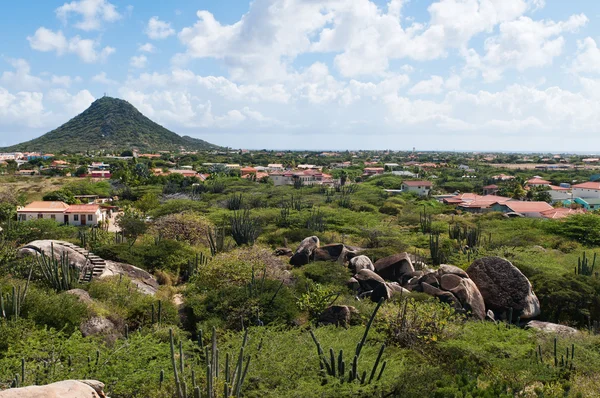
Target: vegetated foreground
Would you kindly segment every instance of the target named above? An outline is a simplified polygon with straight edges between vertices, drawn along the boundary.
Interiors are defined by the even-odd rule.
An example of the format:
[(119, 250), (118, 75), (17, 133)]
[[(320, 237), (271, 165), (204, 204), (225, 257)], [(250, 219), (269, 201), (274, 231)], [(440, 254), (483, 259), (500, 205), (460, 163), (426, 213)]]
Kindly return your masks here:
[[(562, 221), (504, 217), (496, 212), (483, 215), (461, 214), (433, 199), (405, 194), (391, 197), (382, 188), (395, 188), (402, 181), (396, 176), (374, 176), (362, 183), (335, 187), (279, 186), (216, 174), (194, 186), (184, 178), (149, 178), (126, 184), (63, 181), (56, 189), (66, 194), (108, 189), (124, 212), (114, 217), (122, 232), (61, 225), (50, 219), (15, 222), (16, 192), (2, 192), (0, 215), (3, 229), (0, 250), (2, 304), (0, 326), (0, 388), (51, 384), (63, 380), (99, 380), (107, 397), (342, 397), (559, 397), (568, 396), (597, 397), (600, 393), (600, 339), (598, 333), (600, 283), (595, 268), (600, 216), (591, 213), (572, 216)], [(91, 395), (93, 386), (76, 384)], [(563, 325), (528, 322), (531, 318)], [(48, 386), (56, 392), (65, 385)]]

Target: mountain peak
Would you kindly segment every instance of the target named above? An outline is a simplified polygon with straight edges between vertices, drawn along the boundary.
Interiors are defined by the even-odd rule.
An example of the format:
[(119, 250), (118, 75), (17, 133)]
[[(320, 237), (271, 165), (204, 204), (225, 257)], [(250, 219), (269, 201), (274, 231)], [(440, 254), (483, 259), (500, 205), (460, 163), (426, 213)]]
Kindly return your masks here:
[(132, 105), (123, 99), (105, 96), (97, 99), (83, 112), (58, 128), (36, 139), (1, 150), (8, 151), (81, 152), (90, 149), (121, 150), (135, 148), (141, 151), (179, 150), (198, 150), (215, 149), (219, 147), (202, 140), (186, 137), (182, 137), (147, 118)]

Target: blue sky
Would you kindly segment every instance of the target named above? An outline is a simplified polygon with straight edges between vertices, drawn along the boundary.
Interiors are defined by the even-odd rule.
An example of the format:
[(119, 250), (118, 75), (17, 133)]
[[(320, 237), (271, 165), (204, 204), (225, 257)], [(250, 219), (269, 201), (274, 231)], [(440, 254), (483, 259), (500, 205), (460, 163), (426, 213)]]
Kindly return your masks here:
[(600, 150), (600, 2), (579, 0), (307, 0), (202, 1), (38, 0), (5, 4), (0, 15), (0, 126), (0, 147), (42, 135), (79, 113), (104, 94), (128, 100), (149, 117), (176, 132), (235, 148), (312, 149), (404, 149), (581, 151)]

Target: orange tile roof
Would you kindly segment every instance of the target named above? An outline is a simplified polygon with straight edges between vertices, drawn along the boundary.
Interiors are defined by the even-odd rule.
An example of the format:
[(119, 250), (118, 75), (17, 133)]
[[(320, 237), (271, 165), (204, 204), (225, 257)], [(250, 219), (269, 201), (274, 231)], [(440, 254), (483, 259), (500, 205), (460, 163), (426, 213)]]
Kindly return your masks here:
[(550, 183), (549, 181), (539, 178), (532, 178), (526, 182), (526, 184), (531, 185), (549, 185)]
[(99, 205), (95, 204), (84, 204), (80, 205), (74, 205), (68, 206), (68, 207), (65, 212), (66, 213), (95, 213), (100, 209)]
[(584, 209), (559, 208), (553, 208), (555, 209), (550, 209), (545, 211), (539, 212), (543, 217), (553, 219), (558, 219), (567, 217), (574, 214), (581, 214), (586, 213)]
[(503, 204), (513, 211), (519, 213), (541, 212), (549, 210), (553, 210), (553, 207), (549, 204), (545, 202), (539, 201), (510, 201)]
[(18, 210), (22, 212), (63, 212), (70, 206), (65, 203), (60, 201), (35, 201)]
[(596, 190), (600, 190), (600, 182), (587, 182), (579, 184), (573, 186), (573, 188), (588, 189)]
[(432, 186), (432, 183), (429, 181), (404, 181), (403, 184), (409, 187), (426, 186)]

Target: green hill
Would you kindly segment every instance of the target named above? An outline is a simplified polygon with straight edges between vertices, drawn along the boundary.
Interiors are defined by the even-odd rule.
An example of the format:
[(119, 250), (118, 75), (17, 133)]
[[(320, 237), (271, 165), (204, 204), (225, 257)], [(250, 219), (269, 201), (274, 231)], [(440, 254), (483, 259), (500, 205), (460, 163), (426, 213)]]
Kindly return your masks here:
[(135, 148), (144, 152), (166, 150), (208, 150), (221, 148), (205, 141), (187, 136), (180, 136), (147, 118), (128, 102), (124, 100), (110, 97), (103, 97), (93, 102), (88, 109), (61, 126), (35, 139), (6, 148), (0, 150), (8, 152), (14, 151), (73, 152), (80, 152), (88, 150), (122, 150)]

